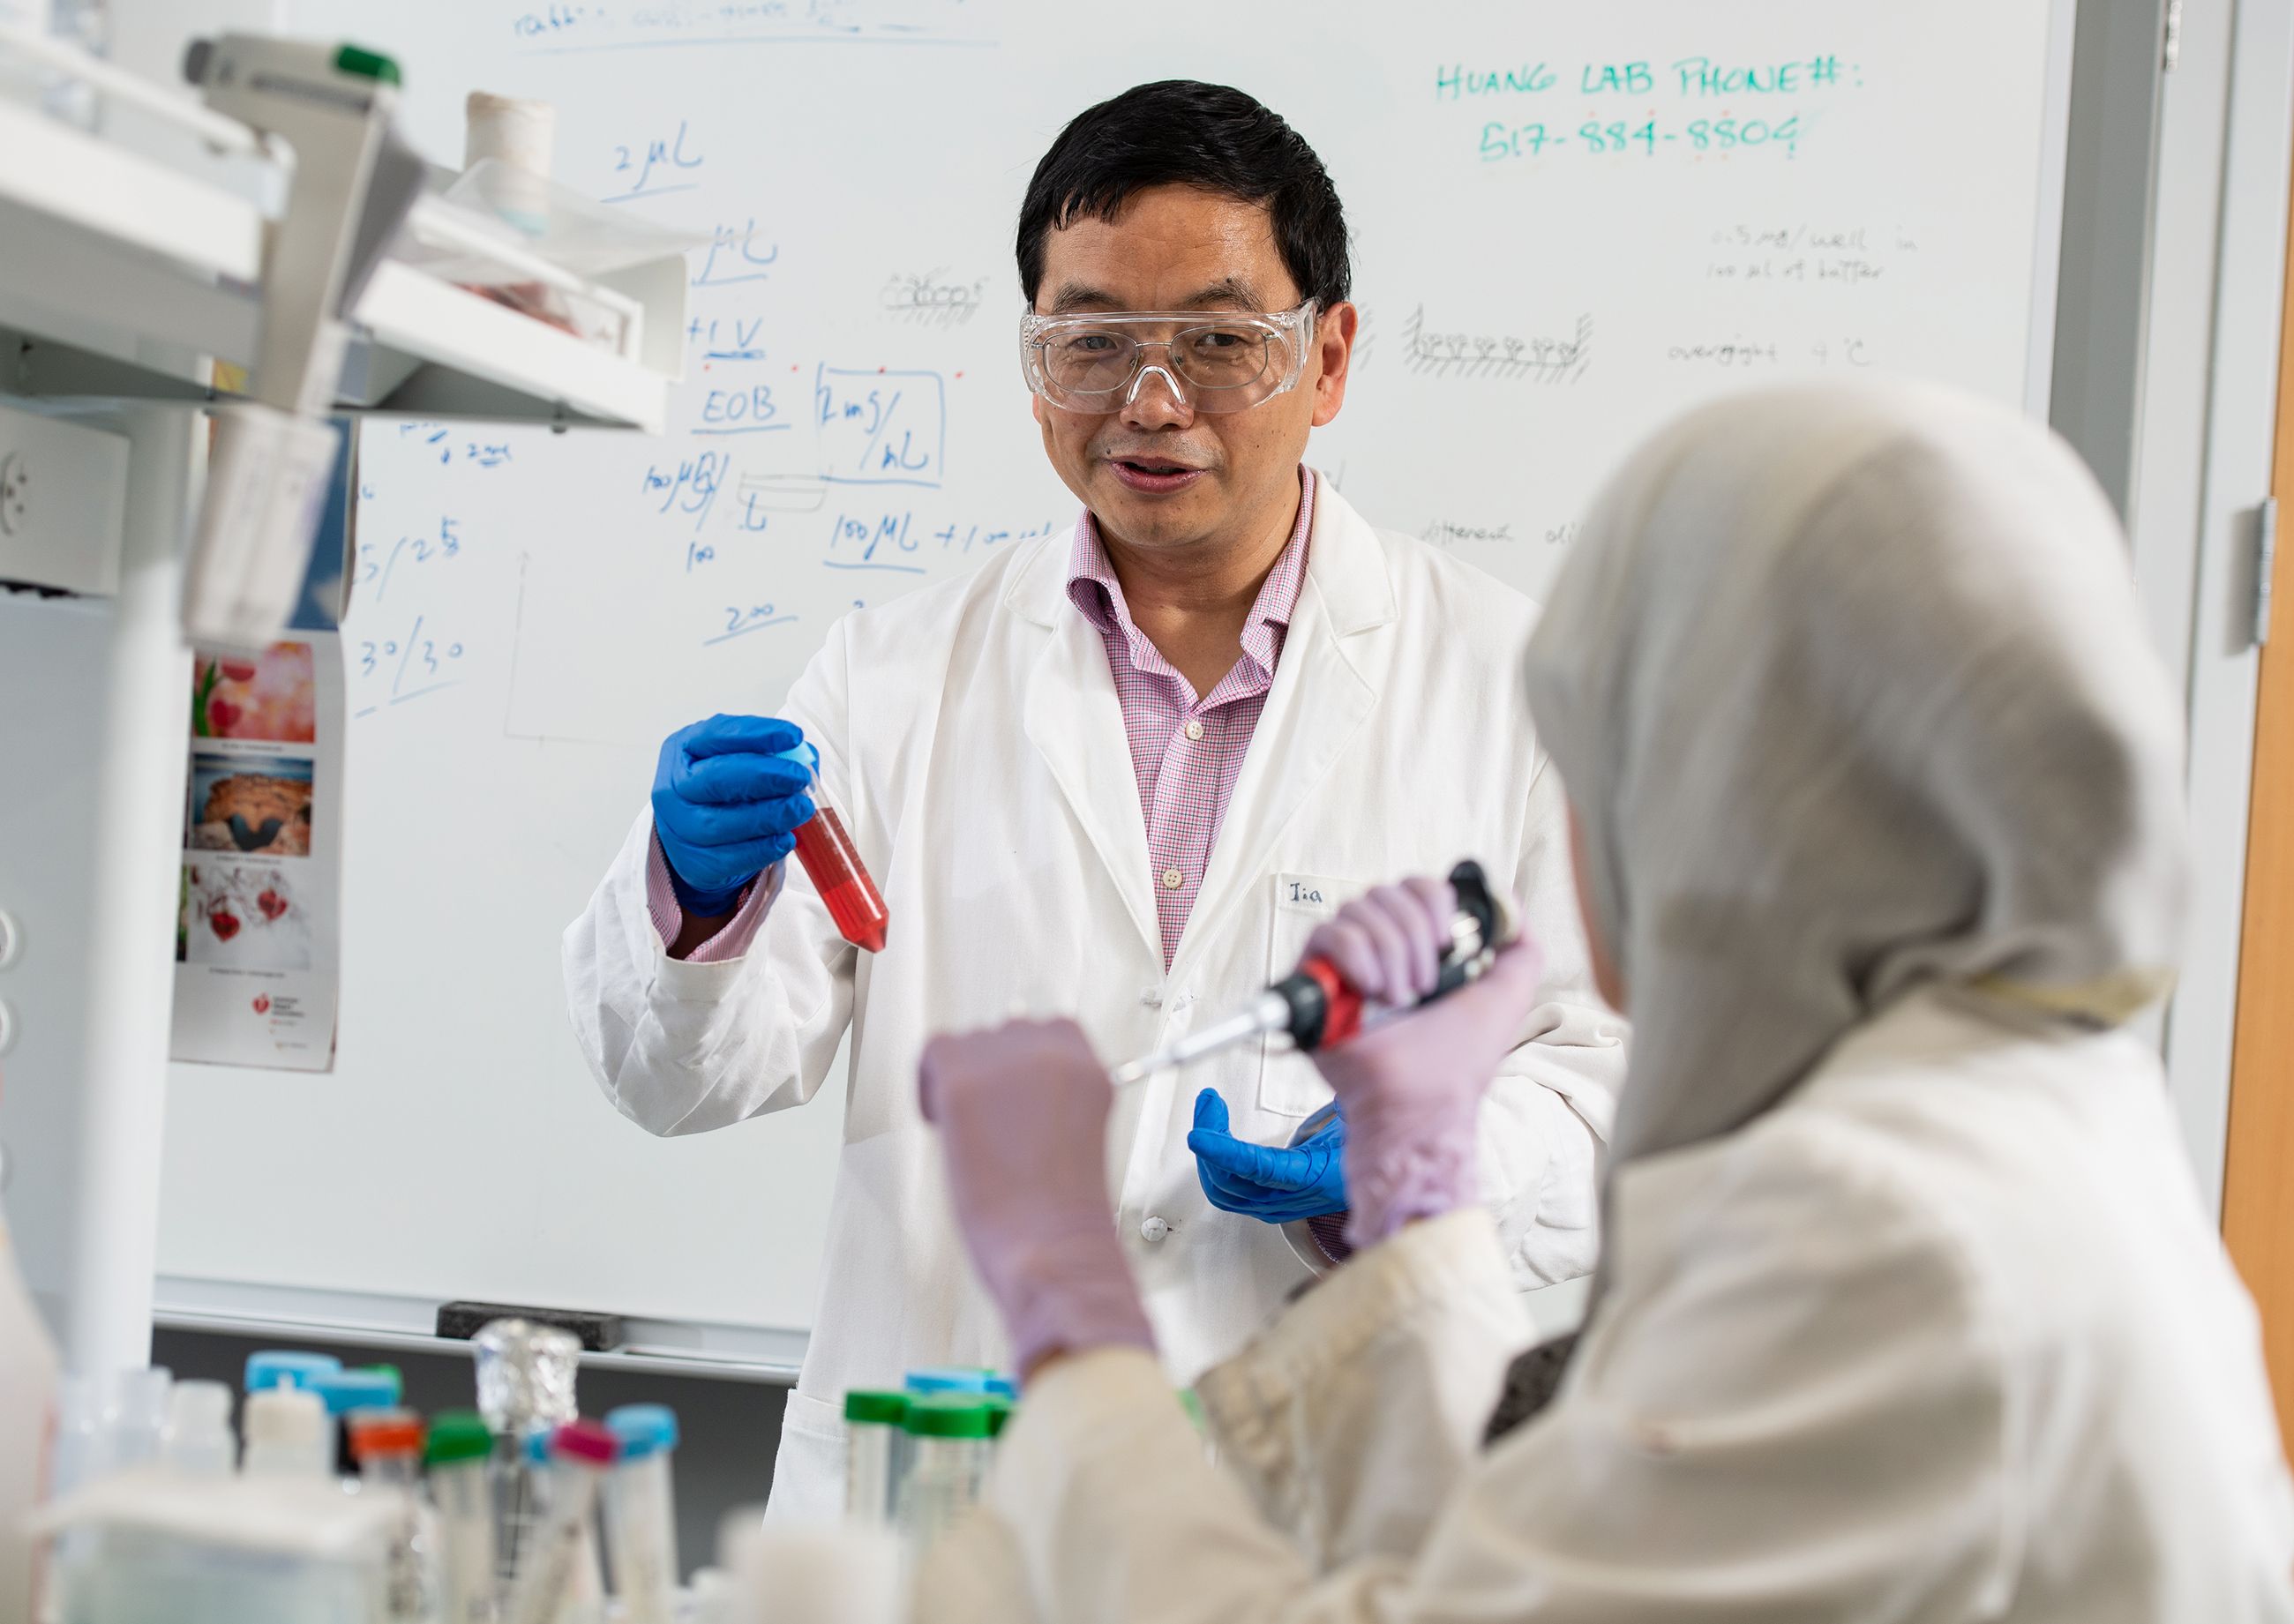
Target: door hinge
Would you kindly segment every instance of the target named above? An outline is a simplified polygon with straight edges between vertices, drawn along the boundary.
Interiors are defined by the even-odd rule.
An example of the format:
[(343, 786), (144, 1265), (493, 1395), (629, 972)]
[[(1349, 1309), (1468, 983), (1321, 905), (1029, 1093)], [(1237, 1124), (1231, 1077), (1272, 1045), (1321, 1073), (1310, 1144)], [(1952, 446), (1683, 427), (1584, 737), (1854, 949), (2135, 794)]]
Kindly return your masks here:
[(2173, 72), (2178, 64), (2181, 45), (2183, 18), (2183, 0), (2167, 0), (2164, 20), (2162, 58), (2162, 69), (2166, 72)]
[(2266, 499), (2257, 510), (2255, 561), (2256, 577), (2252, 641), (2255, 647), (2266, 646), (2269, 637), (2273, 604), (2274, 566), (2278, 533), (2278, 501), (2274, 497)]

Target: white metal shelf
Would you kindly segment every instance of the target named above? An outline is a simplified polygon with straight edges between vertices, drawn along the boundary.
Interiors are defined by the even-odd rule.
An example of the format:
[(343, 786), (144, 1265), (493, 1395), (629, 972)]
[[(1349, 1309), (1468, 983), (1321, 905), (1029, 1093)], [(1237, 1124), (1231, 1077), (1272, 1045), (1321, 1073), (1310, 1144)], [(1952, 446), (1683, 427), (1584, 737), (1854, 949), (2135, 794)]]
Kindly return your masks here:
[[(0, 393), (194, 400), (207, 393), (152, 357), (162, 353), (202, 354), (244, 366), (254, 360), (260, 321), (260, 272), (264, 217), (247, 199), (23, 107), (0, 99)], [(395, 260), (380, 264), (360, 302), (338, 402), (344, 410), (662, 431), (681, 335), (685, 280), (682, 258), (670, 258), (610, 280), (610, 289), (638, 303), (642, 321), (625, 354), (598, 347)]]

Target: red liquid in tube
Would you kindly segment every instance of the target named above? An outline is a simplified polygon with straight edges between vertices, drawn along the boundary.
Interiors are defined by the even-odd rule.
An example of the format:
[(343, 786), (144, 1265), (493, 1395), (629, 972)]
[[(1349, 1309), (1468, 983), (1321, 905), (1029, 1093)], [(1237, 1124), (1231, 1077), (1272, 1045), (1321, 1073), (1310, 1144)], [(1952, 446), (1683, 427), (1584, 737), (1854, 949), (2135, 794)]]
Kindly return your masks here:
[(849, 941), (870, 952), (882, 952), (887, 940), (889, 914), (836, 812), (816, 800), (816, 816), (794, 831), (796, 855), (820, 895), (841, 934)]

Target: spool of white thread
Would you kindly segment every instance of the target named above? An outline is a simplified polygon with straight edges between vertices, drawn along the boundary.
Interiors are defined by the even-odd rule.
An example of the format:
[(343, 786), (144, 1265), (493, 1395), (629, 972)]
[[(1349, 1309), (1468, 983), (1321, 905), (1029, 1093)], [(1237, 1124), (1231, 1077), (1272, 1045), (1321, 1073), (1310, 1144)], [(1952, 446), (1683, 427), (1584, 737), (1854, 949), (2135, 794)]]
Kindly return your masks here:
[(554, 103), (505, 96), (473, 90), (466, 100), (466, 167), (490, 158), (547, 179), (551, 175), (556, 118)]
[(545, 228), (549, 214), (547, 183), (552, 175), (556, 112), (553, 103), (472, 91), (466, 100), (465, 169), (488, 158), (495, 160), (504, 168), (495, 205), (504, 218), (524, 230), (538, 234)]

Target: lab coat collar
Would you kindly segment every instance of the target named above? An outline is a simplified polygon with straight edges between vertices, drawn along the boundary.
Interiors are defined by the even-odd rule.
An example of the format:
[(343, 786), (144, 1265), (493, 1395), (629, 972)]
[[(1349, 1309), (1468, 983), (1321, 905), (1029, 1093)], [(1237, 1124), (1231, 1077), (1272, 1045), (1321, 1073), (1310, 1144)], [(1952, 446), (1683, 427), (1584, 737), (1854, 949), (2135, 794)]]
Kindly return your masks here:
[[(1396, 619), (1395, 596), (1383, 543), (1323, 475), (1318, 479), (1306, 583), (1201, 888), (1171, 967), (1175, 978), (1258, 873), (1276, 838), (1341, 759), (1345, 745), (1372, 710), (1384, 684), (1383, 652), (1350, 646), (1357, 637)], [(1042, 544), (1006, 592), (1006, 606), (1050, 634), (1031, 670), (1023, 705), (1023, 727), (1110, 874), (1144, 946), (1159, 964), (1161, 953), (1145, 822), (1104, 638), (1067, 596), (1069, 552), (1058, 545)]]
[[(1384, 550), (1371, 528), (1341, 496), (1328, 474), (1317, 470), (1307, 566), (1308, 589), (1320, 590), (1334, 629), (1343, 637), (1392, 621), (1396, 613), (1393, 582)], [(1055, 628), (1068, 618), (1083, 618), (1068, 596), (1073, 554), (1070, 547), (1056, 537), (1037, 546), (1033, 556), (1016, 571), (1004, 599), (1007, 606), (1024, 619), (1045, 628)]]

